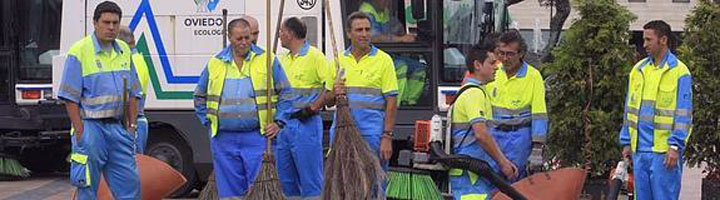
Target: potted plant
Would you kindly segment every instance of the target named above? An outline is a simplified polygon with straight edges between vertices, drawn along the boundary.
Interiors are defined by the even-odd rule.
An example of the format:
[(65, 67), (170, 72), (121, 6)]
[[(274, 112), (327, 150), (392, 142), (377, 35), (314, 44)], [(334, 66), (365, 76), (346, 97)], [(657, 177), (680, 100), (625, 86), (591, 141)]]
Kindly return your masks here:
[(600, 193), (606, 189), (604, 185), (610, 171), (621, 157), (618, 135), (623, 121), (623, 112), (628, 73), (634, 64), (634, 49), (628, 43), (630, 36), (629, 25), (636, 17), (625, 7), (620, 5), (614, 0), (576, 0), (574, 6), (580, 16), (563, 34), (560, 44), (554, 50), (554, 61), (543, 67), (542, 72), (546, 78), (548, 109), (551, 124), (546, 157), (561, 167), (577, 166), (584, 167), (589, 170), (585, 191), (591, 194), (593, 199), (601, 197)]
[(718, 1), (700, 0), (695, 8), (685, 20), (685, 28), (683, 36), (683, 45), (678, 49), (681, 60), (685, 62), (690, 69), (693, 76), (694, 101), (693, 116), (693, 129), (687, 146), (684, 155), (688, 165), (697, 167), (705, 165), (704, 172), (705, 176), (702, 181), (702, 199), (710, 199), (720, 197), (720, 86), (720, 65), (720, 5)]

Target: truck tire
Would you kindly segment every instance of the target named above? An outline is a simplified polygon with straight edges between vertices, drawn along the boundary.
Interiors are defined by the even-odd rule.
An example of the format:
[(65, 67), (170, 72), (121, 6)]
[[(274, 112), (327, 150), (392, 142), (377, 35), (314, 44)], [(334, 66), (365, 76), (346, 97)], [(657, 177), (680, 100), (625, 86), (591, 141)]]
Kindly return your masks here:
[(22, 154), (19, 156), (21, 164), (28, 168), (31, 172), (36, 173), (45, 173), (60, 172), (69, 170), (69, 164), (67, 160), (70, 150), (69, 144), (56, 144), (42, 148), (32, 148), (24, 150)]
[(194, 190), (197, 180), (197, 175), (193, 163), (192, 152), (187, 144), (178, 134), (174, 129), (166, 127), (159, 127), (150, 129), (148, 144), (145, 154), (155, 158), (161, 160), (180, 172), (187, 179), (187, 183), (175, 191), (170, 197), (184, 197)]

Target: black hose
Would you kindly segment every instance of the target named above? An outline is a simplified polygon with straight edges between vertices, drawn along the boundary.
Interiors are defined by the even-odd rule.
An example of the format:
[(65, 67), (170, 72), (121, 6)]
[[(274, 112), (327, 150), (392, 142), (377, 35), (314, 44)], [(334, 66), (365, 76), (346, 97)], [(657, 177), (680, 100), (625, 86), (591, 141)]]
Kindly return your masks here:
[(431, 147), (432, 159), (447, 166), (447, 167), (468, 170), (477, 174), (488, 180), (491, 184), (495, 186), (503, 193), (515, 200), (526, 200), (527, 198), (515, 189), (511, 185), (503, 176), (493, 171), (489, 164), (485, 161), (473, 158), (466, 155), (449, 155), (444, 152), (442, 148), (442, 144), (439, 142), (432, 142)]

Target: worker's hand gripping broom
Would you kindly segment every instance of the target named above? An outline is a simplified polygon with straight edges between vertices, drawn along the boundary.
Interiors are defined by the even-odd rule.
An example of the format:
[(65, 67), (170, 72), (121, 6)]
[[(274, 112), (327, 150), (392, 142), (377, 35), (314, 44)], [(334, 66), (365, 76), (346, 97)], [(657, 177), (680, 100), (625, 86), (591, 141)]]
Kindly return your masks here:
[[(284, 200), (285, 198), (282, 192), (281, 186), (271, 145), (272, 138), (267, 138), (266, 143), (266, 148), (263, 154), (263, 158), (261, 168), (259, 173), (249, 190), (247, 195), (247, 199), (252, 200)], [(268, 51), (266, 55), (267, 71), (266, 83), (267, 95), (267, 111), (266, 124), (269, 125), (273, 123), (274, 116), (272, 113), (273, 109), (272, 102), (273, 91), (272, 80), (272, 68), (273, 54)], [(266, 26), (267, 38), (266, 40), (268, 49), (271, 45), (270, 31), (271, 7), (270, 0), (267, 0), (266, 7)], [(278, 30), (282, 17), (284, 5), (284, 0), (281, 0), (280, 9), (278, 20)], [(276, 39), (277, 37), (278, 31), (276, 31)], [(273, 49), (277, 48), (276, 45)]]
[[(336, 123), (334, 140), (325, 165), (324, 179), (323, 199), (329, 200), (348, 199), (383, 199), (384, 195), (381, 188), (384, 177), (384, 173), (379, 161), (378, 154), (372, 150), (362, 137), (358, 128), (357, 128), (351, 115), (347, 97), (344, 95), (337, 95), (335, 101), (337, 106), (336, 113)], [(329, 24), (336, 75), (335, 82), (340, 81), (342, 74), (340, 70), (339, 56), (334, 32), (333, 17), (330, 11), (330, 7), (329, 0), (324, 0), (324, 6)]]

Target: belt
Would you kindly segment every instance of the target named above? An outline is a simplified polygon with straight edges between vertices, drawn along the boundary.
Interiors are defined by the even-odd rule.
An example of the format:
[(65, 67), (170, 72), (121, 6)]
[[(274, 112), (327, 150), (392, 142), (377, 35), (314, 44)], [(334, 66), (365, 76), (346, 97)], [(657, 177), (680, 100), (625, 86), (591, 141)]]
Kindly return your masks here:
[(505, 132), (511, 132), (516, 131), (522, 128), (531, 127), (531, 123), (530, 121), (519, 124), (500, 124), (496, 125), (495, 129), (498, 130)]

